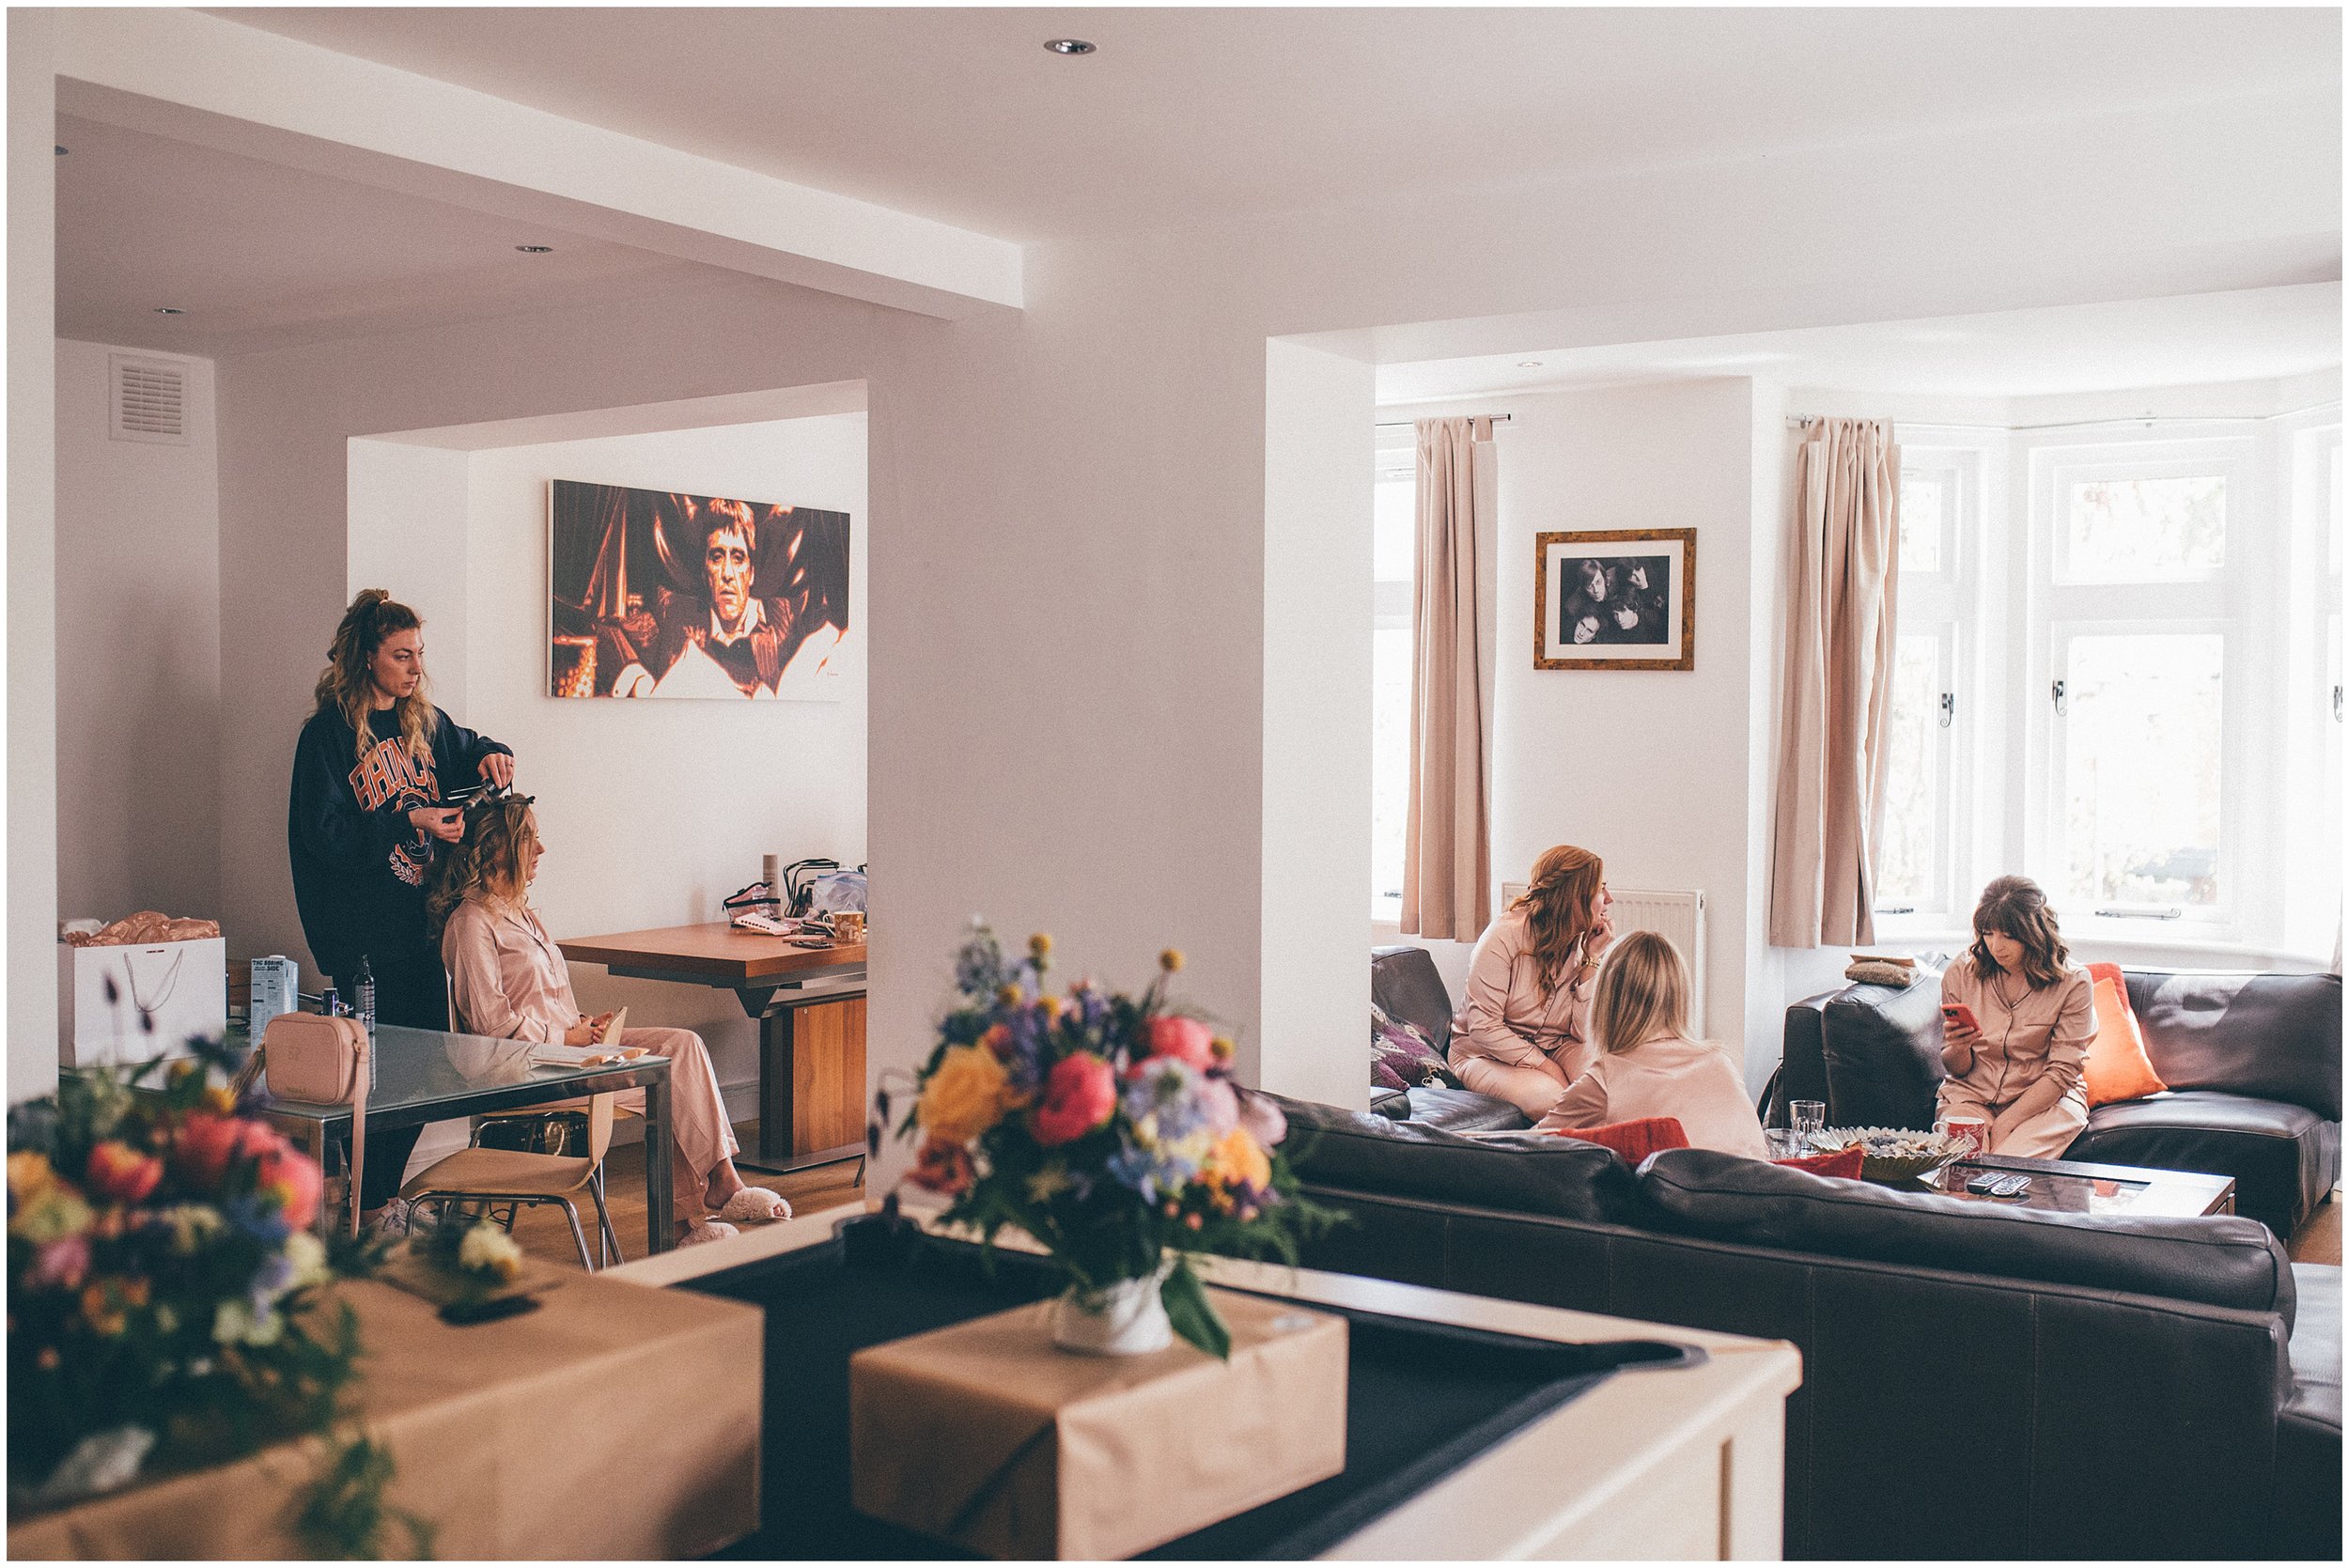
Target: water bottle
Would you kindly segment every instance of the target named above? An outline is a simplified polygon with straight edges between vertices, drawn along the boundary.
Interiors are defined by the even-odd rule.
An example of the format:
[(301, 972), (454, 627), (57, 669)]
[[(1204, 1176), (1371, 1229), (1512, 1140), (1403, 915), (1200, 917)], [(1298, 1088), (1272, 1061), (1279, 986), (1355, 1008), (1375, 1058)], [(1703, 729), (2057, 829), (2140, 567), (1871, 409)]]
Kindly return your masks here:
[(363, 955), (355, 975), (356, 1015), (368, 1040), (367, 1057), (370, 1092), (376, 1087), (376, 987), (369, 960)]

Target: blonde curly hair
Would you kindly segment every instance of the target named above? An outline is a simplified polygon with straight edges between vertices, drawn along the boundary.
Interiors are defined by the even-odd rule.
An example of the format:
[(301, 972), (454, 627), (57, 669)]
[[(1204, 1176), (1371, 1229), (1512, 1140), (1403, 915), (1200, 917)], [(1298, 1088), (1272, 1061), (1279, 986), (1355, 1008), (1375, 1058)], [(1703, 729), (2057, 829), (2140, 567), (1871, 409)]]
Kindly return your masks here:
[(433, 884), (426, 901), (429, 930), (437, 940), (454, 911), (469, 898), (521, 904), (527, 900), (526, 854), (537, 839), (531, 809), (536, 798), (509, 794), (478, 800), (464, 811), (464, 838), (436, 861)]

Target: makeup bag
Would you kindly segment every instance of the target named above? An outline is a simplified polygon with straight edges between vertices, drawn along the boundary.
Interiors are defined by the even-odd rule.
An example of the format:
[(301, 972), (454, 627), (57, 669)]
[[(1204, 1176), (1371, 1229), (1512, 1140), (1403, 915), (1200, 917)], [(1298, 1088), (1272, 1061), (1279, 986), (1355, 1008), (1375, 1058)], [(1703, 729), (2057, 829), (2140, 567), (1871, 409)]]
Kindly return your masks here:
[(359, 1018), (297, 1012), (281, 1015), (268, 1021), (261, 1047), (267, 1088), (272, 1098), (324, 1105), (350, 1104), (352, 1115), (349, 1169), (350, 1233), (357, 1235), (364, 1163), (370, 1042)]

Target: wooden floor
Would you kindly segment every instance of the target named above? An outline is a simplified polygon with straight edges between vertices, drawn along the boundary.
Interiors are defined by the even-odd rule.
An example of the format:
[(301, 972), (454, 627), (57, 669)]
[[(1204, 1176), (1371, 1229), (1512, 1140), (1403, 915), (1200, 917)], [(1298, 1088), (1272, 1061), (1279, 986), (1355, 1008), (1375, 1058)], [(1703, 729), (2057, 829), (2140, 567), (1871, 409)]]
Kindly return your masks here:
[(2331, 1200), (2321, 1206), (2295, 1238), (2289, 1250), (2295, 1263), (2328, 1264), (2338, 1265), (2341, 1263), (2342, 1221), (2340, 1190), (2336, 1188)]
[[(606, 1160), (606, 1193), (623, 1256), (631, 1260), (645, 1255), (646, 1230), (643, 1144), (632, 1143), (613, 1149)], [(774, 1190), (801, 1214), (862, 1199), (862, 1161), (853, 1160), (783, 1175), (740, 1168), (746, 1183)], [(580, 1265), (577, 1250), (561, 1210), (549, 1204), (523, 1210), (514, 1232), (530, 1256), (576, 1270)], [(737, 1135), (745, 1150), (756, 1148), (757, 1123), (737, 1124)], [(592, 1250), (596, 1243), (592, 1203), (581, 1203), (581, 1221)]]

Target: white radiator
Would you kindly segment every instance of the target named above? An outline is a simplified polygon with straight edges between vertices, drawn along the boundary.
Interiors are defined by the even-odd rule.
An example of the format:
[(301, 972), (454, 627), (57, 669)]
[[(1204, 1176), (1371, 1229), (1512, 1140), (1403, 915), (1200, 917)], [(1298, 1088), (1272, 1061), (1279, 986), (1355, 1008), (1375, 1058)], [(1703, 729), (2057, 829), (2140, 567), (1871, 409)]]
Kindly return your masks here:
[[(1672, 892), (1610, 888), (1612, 920), (1618, 938), (1634, 931), (1655, 931), (1672, 942), (1690, 967), (1693, 981), (1691, 1028), (1701, 1036), (1708, 1035), (1705, 974), (1705, 896), (1702, 891)], [(1503, 882), (1501, 905), (1506, 908), (1526, 890), (1523, 882)]]

